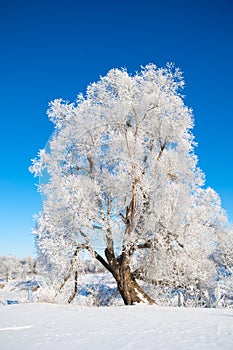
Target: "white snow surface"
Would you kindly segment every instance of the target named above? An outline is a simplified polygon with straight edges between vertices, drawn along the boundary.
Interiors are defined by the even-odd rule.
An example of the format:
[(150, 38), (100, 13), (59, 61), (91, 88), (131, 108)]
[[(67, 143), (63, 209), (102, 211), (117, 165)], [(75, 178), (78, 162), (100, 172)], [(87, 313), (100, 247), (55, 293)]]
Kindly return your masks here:
[(103, 307), (88, 307), (73, 305), (62, 305), (41, 303), (24, 303), (16, 305), (0, 305), (0, 350), (25, 349), (61, 350), (72, 349), (102, 349), (132, 349), (136, 350), (153, 349), (173, 350), (178, 349), (197, 349), (201, 350), (216, 349), (233, 349), (233, 309), (168, 308), (144, 305)]

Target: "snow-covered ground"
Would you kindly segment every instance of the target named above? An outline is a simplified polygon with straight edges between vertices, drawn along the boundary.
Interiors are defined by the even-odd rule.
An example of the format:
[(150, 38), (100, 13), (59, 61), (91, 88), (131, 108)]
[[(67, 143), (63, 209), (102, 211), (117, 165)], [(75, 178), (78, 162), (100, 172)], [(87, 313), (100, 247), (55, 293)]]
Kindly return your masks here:
[[(70, 305), (47, 303), (38, 303), (40, 290), (37, 285), (43, 285), (43, 280), (41, 276), (33, 276), (36, 278), (21, 280), (11, 280), (7, 282), (0, 279), (0, 350), (32, 350), (36, 349), (47, 350), (68, 350), (72, 349), (79, 350), (129, 349), (140, 350), (154, 349), (175, 350), (189, 350), (196, 349), (200, 350), (217, 349), (222, 350), (233, 349), (233, 309), (169, 308), (147, 305), (98, 307), (81, 306), (77, 303), (85, 304), (94, 300), (86, 295), (86, 290), (82, 290), (82, 283), (80, 287), (80, 295), (74, 304)], [(91, 274), (86, 276), (85, 282), (93, 291), (98, 285), (102, 288), (113, 287), (111, 280), (107, 280), (105, 275)]]
[(72, 349), (112, 349), (157, 349), (173, 350), (178, 349), (197, 349), (201, 350), (214, 349), (233, 350), (233, 309), (209, 309), (165, 308), (154, 306), (139, 305), (135, 306), (95, 307), (84, 307), (73, 305), (63, 305), (31, 303), (23, 303), (16, 305), (0, 305), (0, 346), (1, 350), (25, 349), (61, 350)]

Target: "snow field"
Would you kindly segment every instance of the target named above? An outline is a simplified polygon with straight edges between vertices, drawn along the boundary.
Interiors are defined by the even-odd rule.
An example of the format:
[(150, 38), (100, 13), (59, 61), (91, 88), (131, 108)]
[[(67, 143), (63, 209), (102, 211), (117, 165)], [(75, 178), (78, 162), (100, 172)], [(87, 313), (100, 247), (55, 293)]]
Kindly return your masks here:
[(156, 350), (197, 349), (202, 350), (215, 349), (228, 350), (233, 349), (233, 310), (227, 309), (210, 309), (166, 308), (154, 306), (141, 305), (125, 307), (82, 307), (74, 305), (64, 305), (27, 303), (7, 306), (0, 305), (0, 346), (2, 350), (26, 349), (60, 350), (73, 349), (86, 350), (93, 349), (97, 350), (112, 349)]

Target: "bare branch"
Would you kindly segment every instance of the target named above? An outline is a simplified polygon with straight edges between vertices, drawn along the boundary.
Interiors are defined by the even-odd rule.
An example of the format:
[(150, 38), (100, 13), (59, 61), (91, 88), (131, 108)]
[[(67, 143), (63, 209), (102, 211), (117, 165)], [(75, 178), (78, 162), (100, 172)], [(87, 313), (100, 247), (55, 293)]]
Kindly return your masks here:
[(166, 147), (168, 143), (168, 138), (167, 136), (165, 140), (163, 144), (161, 140), (159, 141), (160, 143), (160, 151), (157, 158), (158, 161), (161, 157), (164, 151), (164, 150)]
[(80, 170), (88, 173), (89, 175), (90, 173), (90, 172), (87, 168), (79, 167), (81, 166), (76, 166), (71, 172), (70, 174), (73, 175), (75, 172)]
[(122, 220), (125, 224), (127, 224), (127, 220), (123, 215), (122, 213), (119, 213), (119, 215)]

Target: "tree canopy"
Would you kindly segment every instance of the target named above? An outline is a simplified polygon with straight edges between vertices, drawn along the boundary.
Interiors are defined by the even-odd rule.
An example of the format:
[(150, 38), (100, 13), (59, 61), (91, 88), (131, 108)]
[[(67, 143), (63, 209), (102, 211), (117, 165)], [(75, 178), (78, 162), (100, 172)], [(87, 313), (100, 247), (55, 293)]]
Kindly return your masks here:
[(112, 69), (96, 83), (89, 84), (85, 96), (80, 94), (74, 104), (58, 99), (50, 103), (48, 115), (56, 128), (46, 149), (40, 150), (37, 158), (33, 160), (31, 170), (36, 176), (44, 175), (49, 180), (38, 188), (43, 196), (43, 205), (35, 231), (38, 250), (49, 266), (59, 271), (56, 276), (61, 279), (70, 271), (70, 277), (76, 268), (74, 262), (80, 251), (86, 250), (95, 258), (113, 275), (125, 304), (131, 304), (142, 301), (152, 303), (153, 299), (145, 290), (140, 280), (153, 282), (157, 286), (199, 291), (213, 284), (216, 277), (216, 264), (210, 257), (216, 249), (219, 235), (227, 220), (218, 195), (210, 188), (204, 189), (204, 175), (197, 165), (198, 159), (194, 152), (195, 145), (192, 129), (194, 124), (192, 110), (185, 105), (182, 93), (184, 82), (180, 70), (169, 64), (164, 68), (159, 68), (150, 63), (134, 75), (130, 75), (125, 69)]

